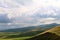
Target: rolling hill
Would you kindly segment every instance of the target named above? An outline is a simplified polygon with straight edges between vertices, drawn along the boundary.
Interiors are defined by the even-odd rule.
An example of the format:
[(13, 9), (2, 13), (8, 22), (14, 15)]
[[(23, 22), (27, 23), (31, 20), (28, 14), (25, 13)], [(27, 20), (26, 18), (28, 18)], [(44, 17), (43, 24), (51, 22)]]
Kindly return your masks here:
[(12, 29), (0, 30), (0, 32), (26, 32), (31, 30), (40, 29), (40, 30), (49, 29), (55, 26), (56, 26), (60, 25), (60, 24), (53, 23), (51, 24), (47, 24), (35, 26), (31, 26), (27, 27), (19, 28)]
[(36, 26), (33, 26), (21, 28), (11, 29), (0, 31), (1, 36), (0, 34), (0, 36), (5, 37), (3, 36), (11, 38), (18, 37), (23, 37), (30, 36), (34, 36), (45, 31), (50, 29), (60, 24), (52, 23), (54, 24), (48, 24)]
[(25, 37), (34, 36), (45, 31), (50, 29), (60, 24), (52, 23), (54, 24), (48, 24), (36, 26), (33, 26), (21, 28), (11, 29), (0, 31), (0, 38), (14, 38)]
[(57, 26), (44, 32), (32, 37), (33, 38), (27, 39), (25, 40), (60, 40), (60, 26)]

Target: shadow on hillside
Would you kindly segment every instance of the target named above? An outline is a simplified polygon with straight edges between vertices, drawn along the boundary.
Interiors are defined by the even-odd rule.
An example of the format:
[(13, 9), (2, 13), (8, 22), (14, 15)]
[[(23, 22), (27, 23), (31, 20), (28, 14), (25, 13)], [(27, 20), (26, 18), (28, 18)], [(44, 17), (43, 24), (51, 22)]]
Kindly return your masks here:
[(60, 40), (60, 36), (59, 36), (54, 33), (46, 32), (48, 33), (45, 33), (41, 35), (36, 36), (29, 39), (25, 39), (28, 40)]

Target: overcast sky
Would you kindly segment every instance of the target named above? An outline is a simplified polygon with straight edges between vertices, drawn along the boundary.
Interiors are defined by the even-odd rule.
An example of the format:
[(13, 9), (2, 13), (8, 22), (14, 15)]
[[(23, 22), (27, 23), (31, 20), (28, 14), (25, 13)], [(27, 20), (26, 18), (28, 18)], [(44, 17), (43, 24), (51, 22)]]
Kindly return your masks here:
[(29, 26), (34, 25), (47, 24), (56, 23), (60, 23), (60, 0), (0, 0), (0, 23), (3, 23), (4, 26), (4, 24), (11, 25), (19, 25), (20, 27), (23, 26)]

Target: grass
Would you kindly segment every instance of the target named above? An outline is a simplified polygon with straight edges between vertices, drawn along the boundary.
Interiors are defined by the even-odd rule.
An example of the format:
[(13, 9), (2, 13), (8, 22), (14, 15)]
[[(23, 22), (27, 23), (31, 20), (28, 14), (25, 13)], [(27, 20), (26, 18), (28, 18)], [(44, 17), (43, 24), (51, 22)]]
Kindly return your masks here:
[(26, 40), (60, 40), (60, 26), (57, 26), (53, 28), (41, 33), (37, 35), (32, 37), (32, 38)]
[(0, 38), (0, 40), (24, 40), (28, 38), (31, 38), (29, 37), (22, 37), (18, 38), (6, 38), (8, 39), (4, 38)]

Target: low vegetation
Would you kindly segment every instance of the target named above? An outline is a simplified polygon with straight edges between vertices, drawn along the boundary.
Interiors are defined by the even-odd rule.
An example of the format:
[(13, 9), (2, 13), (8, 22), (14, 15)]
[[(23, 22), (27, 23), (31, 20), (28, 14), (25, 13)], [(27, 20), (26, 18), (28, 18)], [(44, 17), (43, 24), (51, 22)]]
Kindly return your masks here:
[(49, 30), (37, 35), (32, 37), (33, 38), (25, 39), (28, 40), (60, 40), (60, 26), (56, 26), (58, 27), (55, 27)]
[[(12, 29), (11, 31), (11, 29), (0, 32), (0, 40), (57, 40), (55, 39), (60, 40), (60, 26), (55, 27), (57, 26), (54, 24), (52, 25), (41, 25), (42, 27), (39, 26), (35, 27), (30, 27), (19, 29), (18, 28), (15, 32), (14, 30), (16, 29)], [(46, 28), (46, 26), (47, 26), (47, 27)], [(12, 32), (12, 30), (13, 30), (13, 31)], [(19, 30), (21, 31), (18, 31)], [(10, 32), (9, 33), (9, 31), (10, 31)]]

